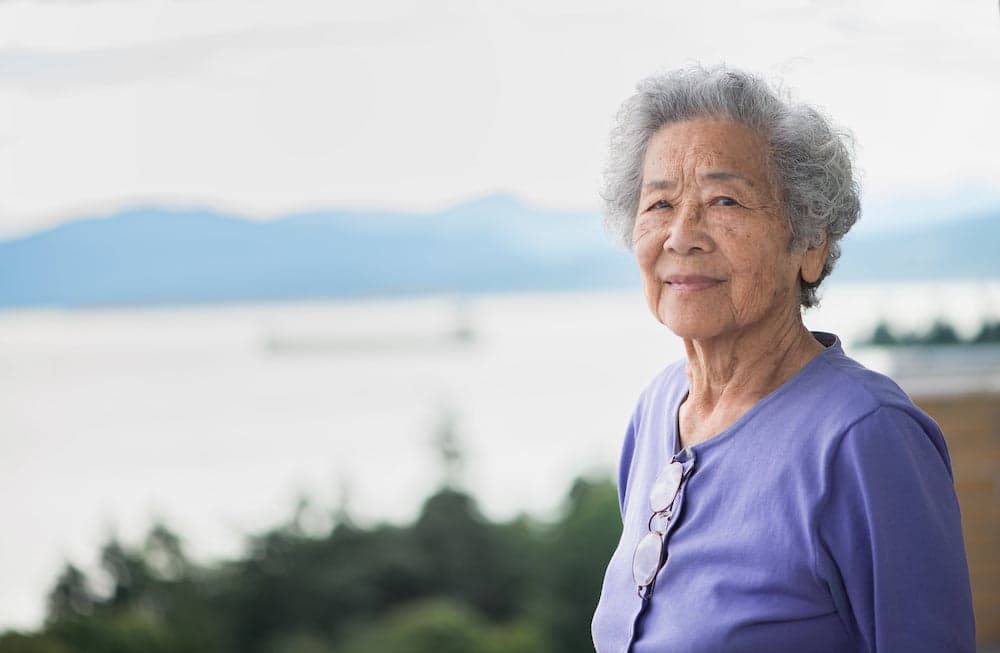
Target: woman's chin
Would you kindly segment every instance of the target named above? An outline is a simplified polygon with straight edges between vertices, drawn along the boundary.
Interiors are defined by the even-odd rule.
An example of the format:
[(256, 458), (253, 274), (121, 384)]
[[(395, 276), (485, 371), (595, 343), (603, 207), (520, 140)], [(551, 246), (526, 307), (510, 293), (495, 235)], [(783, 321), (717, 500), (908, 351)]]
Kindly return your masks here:
[(707, 340), (719, 336), (723, 331), (718, 325), (708, 324), (703, 320), (685, 320), (660, 316), (659, 321), (677, 336), (686, 340)]

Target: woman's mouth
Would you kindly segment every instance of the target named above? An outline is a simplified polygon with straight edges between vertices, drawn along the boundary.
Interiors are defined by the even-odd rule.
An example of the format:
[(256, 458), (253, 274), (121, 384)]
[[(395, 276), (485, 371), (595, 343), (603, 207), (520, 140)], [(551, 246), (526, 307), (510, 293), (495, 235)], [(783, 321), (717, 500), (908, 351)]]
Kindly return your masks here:
[(692, 292), (711, 288), (721, 283), (722, 280), (714, 277), (699, 275), (668, 275), (663, 282), (673, 290), (681, 292)]

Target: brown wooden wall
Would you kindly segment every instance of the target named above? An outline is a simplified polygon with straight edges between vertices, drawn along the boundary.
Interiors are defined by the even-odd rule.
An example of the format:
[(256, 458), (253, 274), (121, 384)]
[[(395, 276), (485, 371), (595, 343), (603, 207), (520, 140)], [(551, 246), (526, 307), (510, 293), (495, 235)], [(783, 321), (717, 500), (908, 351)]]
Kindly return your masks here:
[(1000, 646), (1000, 394), (979, 394), (951, 397), (914, 397), (915, 402), (936, 420), (945, 434), (952, 460), (956, 488), (962, 511), (963, 526), (971, 576), (978, 640), (981, 645)]

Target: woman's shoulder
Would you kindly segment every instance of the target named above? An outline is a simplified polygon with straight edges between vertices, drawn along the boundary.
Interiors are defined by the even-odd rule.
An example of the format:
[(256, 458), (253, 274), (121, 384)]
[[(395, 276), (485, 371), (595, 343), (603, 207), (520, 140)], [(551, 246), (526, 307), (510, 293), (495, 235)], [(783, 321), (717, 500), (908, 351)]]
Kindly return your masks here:
[(810, 381), (803, 386), (828, 406), (837, 406), (842, 416), (859, 418), (882, 409), (889, 409), (889, 412), (922, 413), (903, 389), (889, 376), (869, 368), (846, 354), (838, 340), (816, 358)]
[(811, 414), (813, 420), (838, 449), (847, 442), (849, 446), (874, 446), (880, 450), (893, 441), (903, 447), (918, 441), (932, 445), (938, 456), (948, 462), (947, 450), (941, 430), (931, 417), (916, 405), (903, 389), (887, 375), (870, 369), (846, 354), (838, 343), (837, 347), (822, 353), (817, 359), (798, 397), (797, 403)]

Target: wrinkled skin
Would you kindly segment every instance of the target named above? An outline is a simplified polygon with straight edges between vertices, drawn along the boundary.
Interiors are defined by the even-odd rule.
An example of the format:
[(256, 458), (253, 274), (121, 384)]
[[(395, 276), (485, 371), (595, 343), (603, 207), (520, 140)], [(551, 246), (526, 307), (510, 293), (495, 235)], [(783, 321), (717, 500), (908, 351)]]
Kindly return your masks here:
[(799, 278), (813, 282), (820, 276), (827, 249), (826, 244), (816, 247), (791, 247), (789, 225), (769, 172), (765, 142), (749, 128), (723, 119), (700, 119), (665, 125), (649, 141), (643, 164), (643, 181), (633, 237), (647, 304), (656, 318), (684, 340), (688, 355), (691, 392), (681, 411), (682, 435), (686, 445), (707, 438), (726, 427), (755, 402), (786, 380), (822, 349), (802, 323), (799, 302)]

